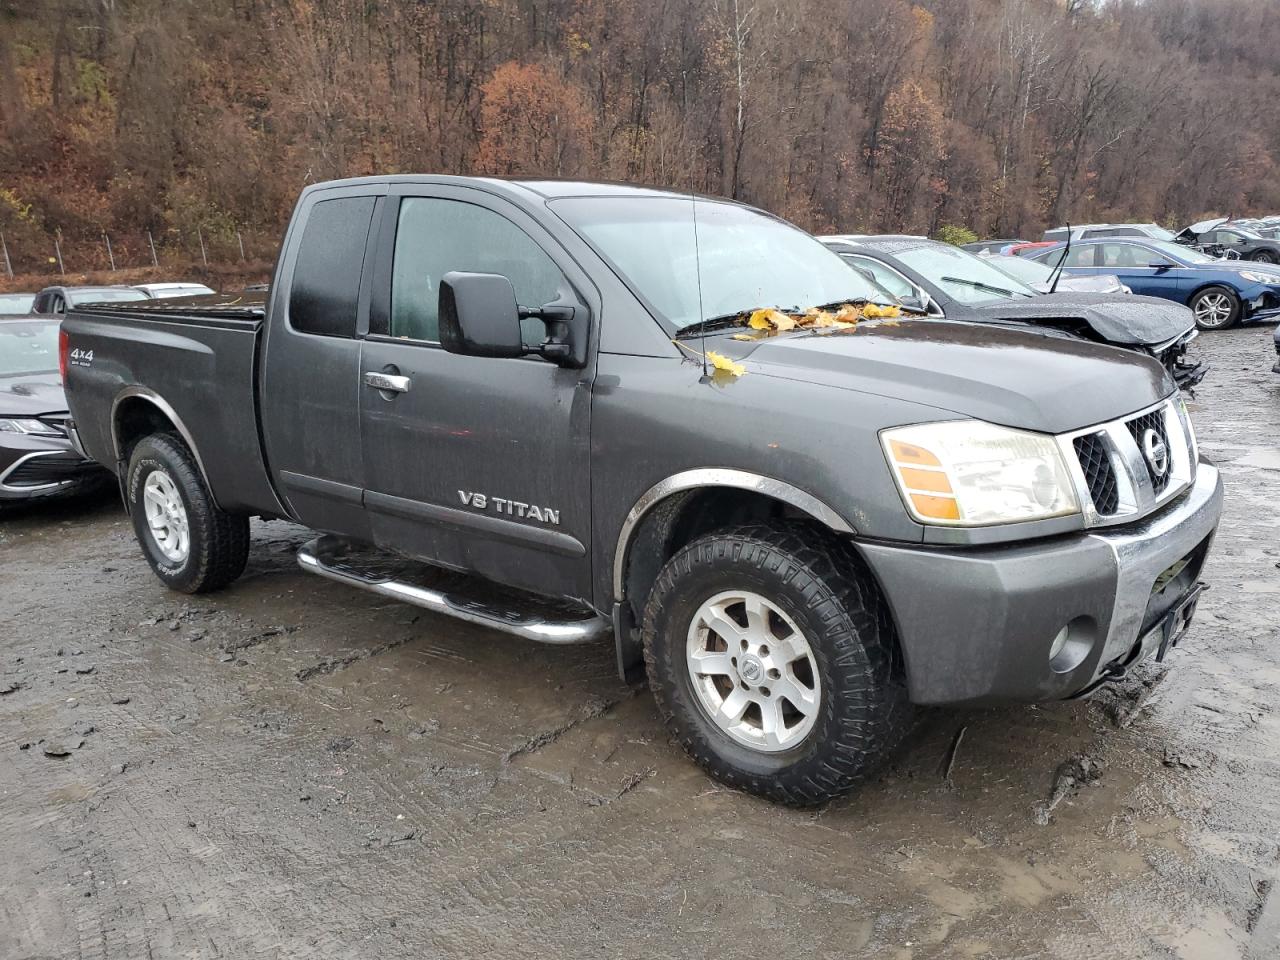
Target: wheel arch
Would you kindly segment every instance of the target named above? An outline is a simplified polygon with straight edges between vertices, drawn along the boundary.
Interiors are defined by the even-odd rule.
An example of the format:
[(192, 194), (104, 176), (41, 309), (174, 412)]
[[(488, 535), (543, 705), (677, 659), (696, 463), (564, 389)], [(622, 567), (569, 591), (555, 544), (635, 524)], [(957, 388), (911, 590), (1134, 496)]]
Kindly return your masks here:
[(203, 460), (189, 430), (176, 411), (163, 397), (148, 388), (134, 385), (123, 389), (113, 400), (110, 420), (112, 448), (117, 464), (117, 472), (123, 485), (129, 457), (135, 444), (147, 435), (163, 432), (176, 432), (191, 452), (211, 500), (217, 505)]
[[(651, 486), (633, 505), (621, 526), (613, 561), (612, 585), (614, 602), (621, 604), (630, 598), (642, 603), (662, 564), (680, 547), (708, 529), (746, 519), (765, 519), (781, 516), (807, 517), (840, 534), (852, 535), (855, 531), (842, 515), (817, 497), (789, 483), (746, 471), (718, 468), (702, 468), (677, 473)], [(643, 562), (633, 563), (633, 557), (643, 558)]]
[(1187, 295), (1186, 303), (1189, 307), (1191, 302), (1201, 293), (1207, 289), (1215, 287), (1221, 288), (1232, 294), (1237, 300), (1243, 303), (1243, 300), (1238, 289), (1232, 285), (1230, 281), (1222, 280), (1205, 280), (1191, 290)]

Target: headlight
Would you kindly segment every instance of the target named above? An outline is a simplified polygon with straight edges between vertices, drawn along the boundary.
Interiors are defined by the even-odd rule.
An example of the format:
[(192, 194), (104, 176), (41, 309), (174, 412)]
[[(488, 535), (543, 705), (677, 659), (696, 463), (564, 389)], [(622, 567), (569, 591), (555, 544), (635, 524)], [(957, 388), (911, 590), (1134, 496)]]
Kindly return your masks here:
[(961, 420), (893, 428), (881, 432), (882, 445), (910, 514), (921, 523), (954, 526), (977, 526), (1034, 520), (1079, 513), (1080, 507), (1069, 472), (1053, 436), (1003, 427), (977, 420)]
[(1251, 271), (1241, 271), (1239, 275), (1241, 278), (1250, 282), (1271, 285), (1280, 285), (1280, 275), (1267, 273), (1262, 273)]
[(30, 418), (0, 418), (0, 432), (56, 437), (61, 435), (56, 429), (36, 419)]

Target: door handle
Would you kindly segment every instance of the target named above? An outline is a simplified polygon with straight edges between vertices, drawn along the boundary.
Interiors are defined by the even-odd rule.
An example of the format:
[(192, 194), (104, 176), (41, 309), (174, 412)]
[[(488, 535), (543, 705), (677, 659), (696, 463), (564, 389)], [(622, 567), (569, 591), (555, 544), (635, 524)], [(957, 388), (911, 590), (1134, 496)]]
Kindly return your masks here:
[(367, 371), (364, 375), (365, 384), (381, 391), (404, 393), (410, 389), (411, 381), (409, 377), (389, 374), (378, 371)]

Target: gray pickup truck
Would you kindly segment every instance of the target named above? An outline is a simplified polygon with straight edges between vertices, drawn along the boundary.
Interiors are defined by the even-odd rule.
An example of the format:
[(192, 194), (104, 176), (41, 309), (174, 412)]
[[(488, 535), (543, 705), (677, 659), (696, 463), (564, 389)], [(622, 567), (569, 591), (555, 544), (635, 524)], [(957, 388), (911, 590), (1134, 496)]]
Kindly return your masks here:
[(1218, 470), (1199, 459), (1188, 413), (1167, 373), (1150, 357), (1019, 327), (909, 316), (873, 307), (886, 294), (810, 236), (760, 211), (729, 202), (612, 184), (392, 176), (312, 185), (300, 196), (265, 303), (104, 304), (72, 310), (64, 322), (62, 352), (75, 438), (85, 452), (117, 473), (144, 555), (163, 583), (192, 593), (227, 586), (246, 564), (250, 517), (288, 518), (320, 532), (298, 555), (306, 571), (540, 642), (614, 642), (624, 676), (643, 668), (672, 734), (706, 770), (727, 783), (788, 803), (817, 803), (845, 791), (896, 746), (916, 704), (1071, 698), (1121, 676), (1142, 658), (1163, 657), (1189, 624), (1222, 502)]

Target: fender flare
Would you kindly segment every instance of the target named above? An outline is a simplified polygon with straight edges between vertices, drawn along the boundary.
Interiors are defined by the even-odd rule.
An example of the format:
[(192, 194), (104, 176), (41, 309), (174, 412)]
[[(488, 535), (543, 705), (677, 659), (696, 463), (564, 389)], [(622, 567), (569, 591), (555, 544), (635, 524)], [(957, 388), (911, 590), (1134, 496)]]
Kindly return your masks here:
[(124, 402), (133, 399), (139, 399), (152, 405), (171, 422), (192, 454), (210, 497), (216, 507), (218, 505), (202, 459), (192, 436), (182, 419), (168, 402), (156, 392), (146, 387), (134, 385), (121, 390), (113, 400), (110, 415), (110, 425), (113, 454), (118, 464), (123, 462), (123, 454), (119, 434), (119, 409)]
[(613, 590), (615, 602), (622, 603), (625, 592), (626, 562), (633, 537), (641, 521), (653, 507), (670, 496), (681, 492), (699, 488), (720, 487), (739, 489), (761, 494), (791, 505), (811, 516), (836, 532), (853, 535), (856, 531), (841, 515), (815, 496), (789, 483), (746, 471), (722, 468), (701, 468), (676, 473), (653, 485), (637, 500), (628, 513), (620, 530), (613, 560)]

